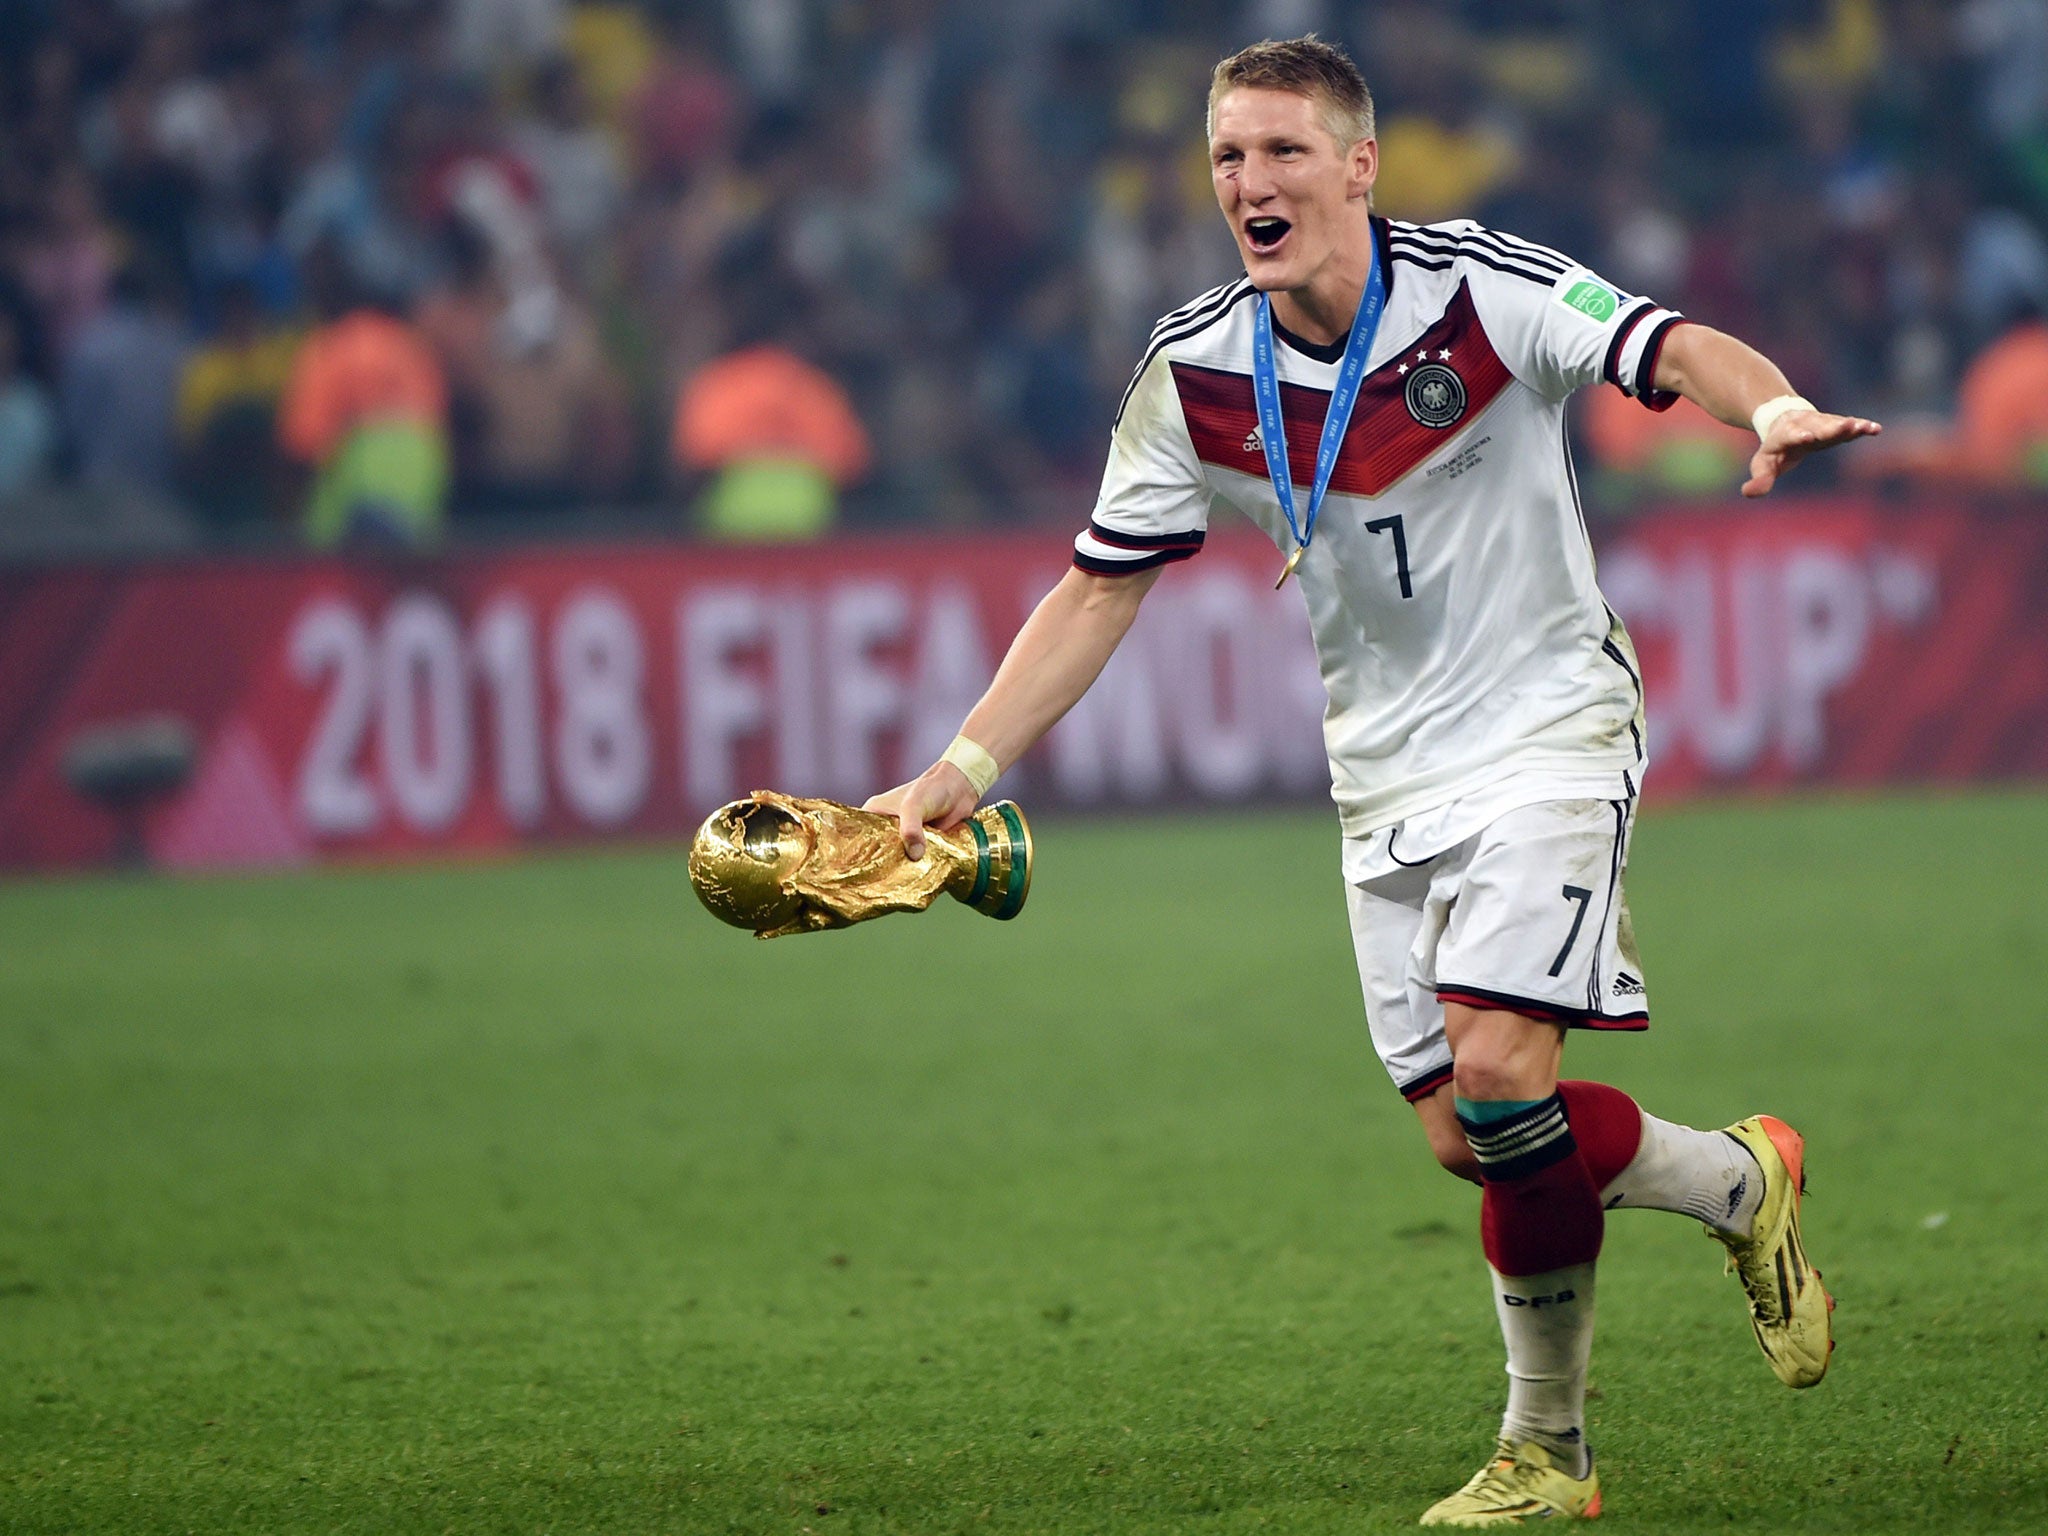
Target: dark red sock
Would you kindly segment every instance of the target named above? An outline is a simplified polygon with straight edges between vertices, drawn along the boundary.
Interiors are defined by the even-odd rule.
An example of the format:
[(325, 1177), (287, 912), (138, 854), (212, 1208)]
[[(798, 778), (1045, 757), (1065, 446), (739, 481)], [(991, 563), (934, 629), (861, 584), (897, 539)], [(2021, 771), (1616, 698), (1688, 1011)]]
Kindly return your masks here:
[(1584, 1158), (1597, 1193), (1607, 1187), (1635, 1157), (1641, 1143), (1643, 1125), (1641, 1110), (1632, 1098), (1620, 1090), (1598, 1082), (1570, 1080), (1559, 1082), (1558, 1088), (1574, 1140)]
[(1542, 1274), (1598, 1258), (1604, 1233), (1604, 1215), (1597, 1188), (1581, 1155), (1575, 1154), (1534, 1174), (1506, 1182), (1486, 1182), (1482, 1198), (1482, 1242), (1488, 1262), (1504, 1277)]
[(1459, 1121), (1478, 1159), (1483, 1182), (1482, 1241), (1489, 1263), (1503, 1276), (1534, 1276), (1596, 1259), (1605, 1229), (1598, 1187), (1577, 1144), (1560, 1095), (1555, 1093), (1540, 1102), (1516, 1103), (1458, 1102)]

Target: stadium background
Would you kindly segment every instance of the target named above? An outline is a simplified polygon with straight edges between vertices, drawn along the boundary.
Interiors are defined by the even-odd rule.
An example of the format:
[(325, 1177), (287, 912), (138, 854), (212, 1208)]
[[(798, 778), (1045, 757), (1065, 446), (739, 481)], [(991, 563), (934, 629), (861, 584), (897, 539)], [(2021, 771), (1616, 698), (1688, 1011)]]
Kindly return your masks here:
[[(1592, 390), (1573, 419), (1610, 593), (1647, 652), (1662, 795), (1725, 784), (1978, 778), (2048, 771), (2048, 671), (2040, 636), (2048, 430), (2048, 22), (2028, 0), (1947, 5), (1135, 5), (386, 3), (10, 5), (0, 72), (0, 399), (0, 866), (40, 867), (137, 854), (188, 867), (682, 831), (730, 792), (760, 781), (852, 797), (916, 771), (957, 719), (1087, 512), (1112, 406), (1153, 319), (1232, 270), (1197, 132), (1207, 63), (1234, 38), (1317, 26), (1354, 46), (1379, 90), (1385, 212), (1420, 220), (1468, 213), (1564, 248), (1621, 283), (1765, 345), (1816, 399), (1888, 422), (1885, 441), (1808, 465), (1761, 514), (1728, 511), (1744, 442), (1688, 406), (1659, 417)], [(1314, 690), (1292, 595), (1267, 599), (1255, 548), (1227, 538), (1154, 608), (1107, 684), (1014, 783), (1038, 802), (1123, 805), (1315, 795)], [(177, 787), (109, 809), (79, 797), (77, 759), (135, 745), (186, 759)]]
[(1630, 887), (1664, 1011), (1642, 1042), (1575, 1045), (1591, 1070), (1703, 1124), (1766, 1106), (1795, 1118), (1820, 1148), (1814, 1241), (1844, 1297), (1844, 1366), (1820, 1393), (1768, 1399), (1735, 1307), (1673, 1224), (1617, 1222), (1604, 1277), (1594, 1437), (1622, 1472), (1609, 1506), (1658, 1530), (2038, 1530), (2047, 1520), (2043, 1151), (2011, 1142), (2007, 1085), (2040, 1077), (2048, 708), (2048, 2), (1131, 3), (17, 0), (0, 6), (0, 1188), (0, 1523), (8, 1530), (232, 1528), (1115, 1531), (1396, 1529), (1471, 1469), (1498, 1387), (1461, 1191), (1443, 1190), (1365, 1048), (1341, 922), (1303, 616), (1259, 536), (1229, 525), (1163, 582), (1098, 690), (1004, 784), (1037, 818), (1044, 865), (1024, 920), (998, 929), (956, 910), (758, 947), (697, 911), (676, 855), (706, 810), (756, 784), (856, 798), (919, 767), (950, 734), (1087, 513), (1114, 404), (1154, 317), (1233, 271), (1198, 134), (1208, 65), (1242, 41), (1314, 28), (1351, 46), (1378, 94), (1387, 213), (1496, 221), (1766, 348), (1816, 400), (1886, 421), (1885, 438), (1806, 465), (1764, 504), (1741, 504), (1742, 435), (1591, 391), (1571, 424), (1605, 587), (1642, 649), (1655, 765)]

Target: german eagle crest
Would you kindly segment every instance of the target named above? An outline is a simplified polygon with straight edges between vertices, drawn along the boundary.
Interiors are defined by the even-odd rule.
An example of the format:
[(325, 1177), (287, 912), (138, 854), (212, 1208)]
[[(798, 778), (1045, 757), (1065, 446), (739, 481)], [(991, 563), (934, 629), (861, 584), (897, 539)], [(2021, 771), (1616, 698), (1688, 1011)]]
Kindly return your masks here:
[(1467, 407), (1467, 392), (1462, 380), (1454, 370), (1444, 364), (1432, 362), (1415, 369), (1406, 378), (1405, 403), (1412, 418), (1425, 427), (1439, 429), (1450, 427), (1462, 419)]

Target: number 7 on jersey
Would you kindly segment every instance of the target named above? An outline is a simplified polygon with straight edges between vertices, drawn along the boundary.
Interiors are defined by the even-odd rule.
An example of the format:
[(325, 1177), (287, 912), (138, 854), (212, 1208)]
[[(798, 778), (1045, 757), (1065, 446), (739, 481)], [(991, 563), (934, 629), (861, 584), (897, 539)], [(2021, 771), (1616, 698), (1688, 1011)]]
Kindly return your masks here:
[(1408, 599), (1413, 596), (1407, 546), (1402, 515), (1396, 514), (1383, 518), (1369, 521), (1364, 525), (1365, 531), (1372, 534), (1391, 532), (1401, 598)]

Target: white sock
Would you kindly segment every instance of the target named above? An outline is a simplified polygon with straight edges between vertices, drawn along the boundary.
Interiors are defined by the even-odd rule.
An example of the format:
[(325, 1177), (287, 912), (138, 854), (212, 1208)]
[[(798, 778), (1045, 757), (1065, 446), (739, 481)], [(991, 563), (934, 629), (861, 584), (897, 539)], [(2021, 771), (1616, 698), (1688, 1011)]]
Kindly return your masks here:
[(1494, 1285), (1495, 1305), (1507, 1351), (1508, 1401), (1501, 1432), (1511, 1442), (1532, 1440), (1544, 1446), (1574, 1476), (1584, 1477), (1588, 1462), (1584, 1431), (1584, 1405), (1594, 1323), (1594, 1264), (1589, 1262), (1534, 1276), (1505, 1277), (1489, 1269)]
[(1649, 1208), (1684, 1214), (1725, 1232), (1745, 1237), (1752, 1229), (1763, 1191), (1763, 1176), (1754, 1158), (1738, 1141), (1719, 1130), (1705, 1131), (1667, 1122), (1644, 1111), (1642, 1139), (1635, 1157), (1600, 1194), (1606, 1208)]

